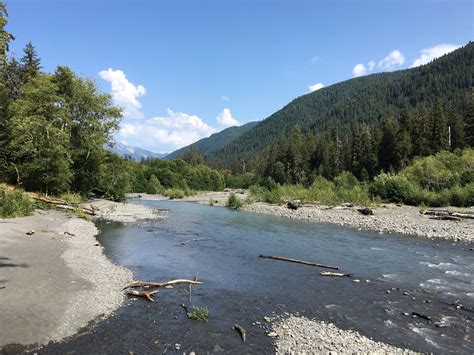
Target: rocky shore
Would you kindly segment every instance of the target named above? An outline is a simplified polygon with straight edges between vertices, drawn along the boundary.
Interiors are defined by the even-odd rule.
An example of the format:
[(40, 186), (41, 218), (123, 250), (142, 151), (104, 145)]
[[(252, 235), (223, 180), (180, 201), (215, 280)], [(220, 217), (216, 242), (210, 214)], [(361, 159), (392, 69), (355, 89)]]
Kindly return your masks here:
[(274, 320), (273, 326), (269, 335), (275, 339), (274, 343), (277, 354), (310, 354), (319, 353), (323, 354), (333, 353), (356, 354), (362, 353), (405, 354), (414, 354), (416, 353), (406, 349), (397, 348), (387, 344), (374, 341), (366, 337), (355, 331), (338, 329), (334, 324), (308, 319), (302, 316), (291, 315), (287, 317)]
[(383, 233), (396, 233), (433, 239), (444, 239), (459, 242), (466, 242), (470, 243), (474, 242), (474, 219), (467, 219), (460, 221), (438, 220), (434, 220), (425, 215), (420, 214), (419, 208), (410, 206), (406, 206), (386, 205), (382, 207), (373, 208), (374, 215), (366, 216), (358, 212), (356, 207), (337, 207), (331, 208), (327, 206), (315, 205), (304, 205), (296, 210), (289, 209), (286, 205), (272, 205), (260, 202), (256, 202), (245, 206), (246, 211), (276, 215), (277, 216), (315, 222), (332, 223), (363, 230), (377, 231)]

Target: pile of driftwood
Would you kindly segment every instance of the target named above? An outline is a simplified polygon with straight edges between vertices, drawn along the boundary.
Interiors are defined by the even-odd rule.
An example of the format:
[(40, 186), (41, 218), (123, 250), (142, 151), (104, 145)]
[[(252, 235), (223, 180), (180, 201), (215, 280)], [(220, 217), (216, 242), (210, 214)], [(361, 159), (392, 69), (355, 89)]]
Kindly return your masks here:
[(90, 207), (80, 206), (82, 207), (76, 207), (69, 205), (67, 201), (57, 198), (50, 197), (46, 196), (42, 196), (37, 194), (31, 193), (29, 196), (35, 200), (54, 205), (56, 208), (69, 211), (75, 211), (79, 210), (85, 214), (87, 215), (91, 215), (92, 216), (96, 214), (97, 208), (94, 208), (91, 204)]
[(197, 284), (203, 284), (195, 278), (193, 280), (185, 279), (176, 279), (168, 281), (162, 282), (135, 281), (130, 282), (124, 286), (125, 294), (132, 296), (147, 298), (146, 299), (151, 302), (155, 302), (153, 296), (159, 292), (158, 288), (162, 288), (171, 287), (177, 284), (189, 284), (189, 297), (191, 300), (191, 286)]
[(474, 213), (472, 212), (459, 212), (447, 210), (433, 209), (427, 209), (429, 210), (420, 211), (421, 214), (429, 216), (430, 219), (441, 220), (461, 221), (463, 219), (474, 219)]

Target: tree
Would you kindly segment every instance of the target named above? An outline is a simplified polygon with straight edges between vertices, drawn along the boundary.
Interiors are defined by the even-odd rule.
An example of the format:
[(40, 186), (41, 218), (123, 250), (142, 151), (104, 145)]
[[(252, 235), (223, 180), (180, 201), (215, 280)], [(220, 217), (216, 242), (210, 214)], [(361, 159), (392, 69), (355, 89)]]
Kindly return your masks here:
[(26, 82), (32, 78), (36, 77), (40, 73), (41, 67), (40, 65), (41, 61), (38, 56), (35, 48), (30, 41), (26, 45), (24, 49), (23, 48), (24, 55), (21, 59), (21, 64), (22, 82)]
[(444, 109), (444, 105), (442, 99), (438, 98), (436, 101), (431, 117), (432, 127), (432, 151), (435, 152), (448, 149), (448, 125)]
[(449, 145), (451, 150), (464, 147), (464, 124), (461, 114), (457, 113), (454, 106), (451, 104), (448, 110), (447, 117), (450, 135), (450, 140)]
[(47, 193), (60, 193), (69, 190), (72, 174), (70, 167), (72, 162), (69, 146), (69, 134), (64, 128), (64, 118), (66, 114), (64, 108), (57, 105), (60, 100), (56, 92), (56, 87), (50, 75), (42, 74), (34, 78), (24, 86), (21, 98), (13, 104), (14, 113), (11, 122), (11, 132), (12, 136), (8, 148), (12, 154), (13, 163), (16, 167), (21, 180), (26, 189), (41, 191)]
[(4, 2), (0, 2), (0, 66), (7, 61), (7, 54), (9, 50), (9, 42), (14, 39), (13, 35), (6, 31), (5, 28), (8, 22), (8, 13)]
[(470, 93), (469, 94), (468, 105), (465, 117), (465, 144), (471, 147), (474, 147), (474, 89), (471, 89)]
[(392, 117), (386, 117), (382, 123), (382, 135), (380, 144), (379, 149), (379, 163), (381, 168), (385, 171), (389, 171), (398, 167), (397, 140), (397, 124), (396, 120)]

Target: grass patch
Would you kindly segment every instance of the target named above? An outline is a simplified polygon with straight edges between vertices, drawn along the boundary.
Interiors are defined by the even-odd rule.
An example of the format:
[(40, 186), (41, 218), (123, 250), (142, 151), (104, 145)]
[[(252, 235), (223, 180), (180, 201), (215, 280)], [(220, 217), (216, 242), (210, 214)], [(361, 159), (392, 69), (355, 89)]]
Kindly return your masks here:
[(12, 218), (22, 216), (26, 216), (32, 214), (34, 210), (34, 208), (30, 197), (21, 190), (17, 190), (9, 191), (4, 187), (0, 185), (0, 218)]
[(207, 306), (204, 307), (200, 307), (193, 305), (191, 311), (190, 309), (187, 313), (187, 317), (190, 319), (200, 321), (208, 324), (209, 314)]
[(231, 193), (231, 194), (228, 199), (227, 204), (228, 207), (235, 209), (239, 209), (243, 206), (243, 202), (234, 194), (236, 193)]

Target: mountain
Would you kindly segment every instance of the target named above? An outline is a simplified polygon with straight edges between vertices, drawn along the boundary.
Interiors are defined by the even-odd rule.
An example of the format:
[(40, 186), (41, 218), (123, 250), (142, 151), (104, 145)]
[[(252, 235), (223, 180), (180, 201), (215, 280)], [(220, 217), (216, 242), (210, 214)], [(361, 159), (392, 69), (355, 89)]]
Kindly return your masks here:
[[(227, 128), (217, 133), (213, 134), (209, 138), (204, 138), (194, 143), (193, 143), (195, 148), (197, 152), (202, 152), (206, 158), (209, 154), (221, 149), (232, 142), (236, 139), (256, 126), (260, 122), (250, 122), (240, 126), (236, 126)], [(175, 159), (179, 156), (183, 156), (186, 151), (191, 145), (187, 146), (179, 149), (167, 155), (164, 159), (169, 160)]]
[(140, 161), (140, 160), (149, 158), (156, 159), (160, 159), (164, 158), (167, 154), (156, 153), (137, 147), (133, 147), (117, 142), (113, 146), (107, 145), (106, 144), (105, 149), (117, 154), (121, 157), (124, 158), (128, 157), (136, 161)]
[(342, 133), (362, 122), (372, 126), (381, 122), (384, 117), (397, 115), (406, 107), (432, 107), (437, 98), (441, 98), (455, 108), (461, 115), (466, 109), (468, 92), (472, 87), (472, 79), (474, 75), (474, 42), (469, 44), (420, 67), (392, 72), (380, 73), (352, 79), (329, 86), (296, 99), (220, 149), (208, 154), (207, 161), (214, 165), (228, 168), (234, 166), (238, 160), (249, 161), (266, 148), (279, 137), (288, 136), (293, 127), (298, 123), (303, 133), (320, 133), (335, 128)]

